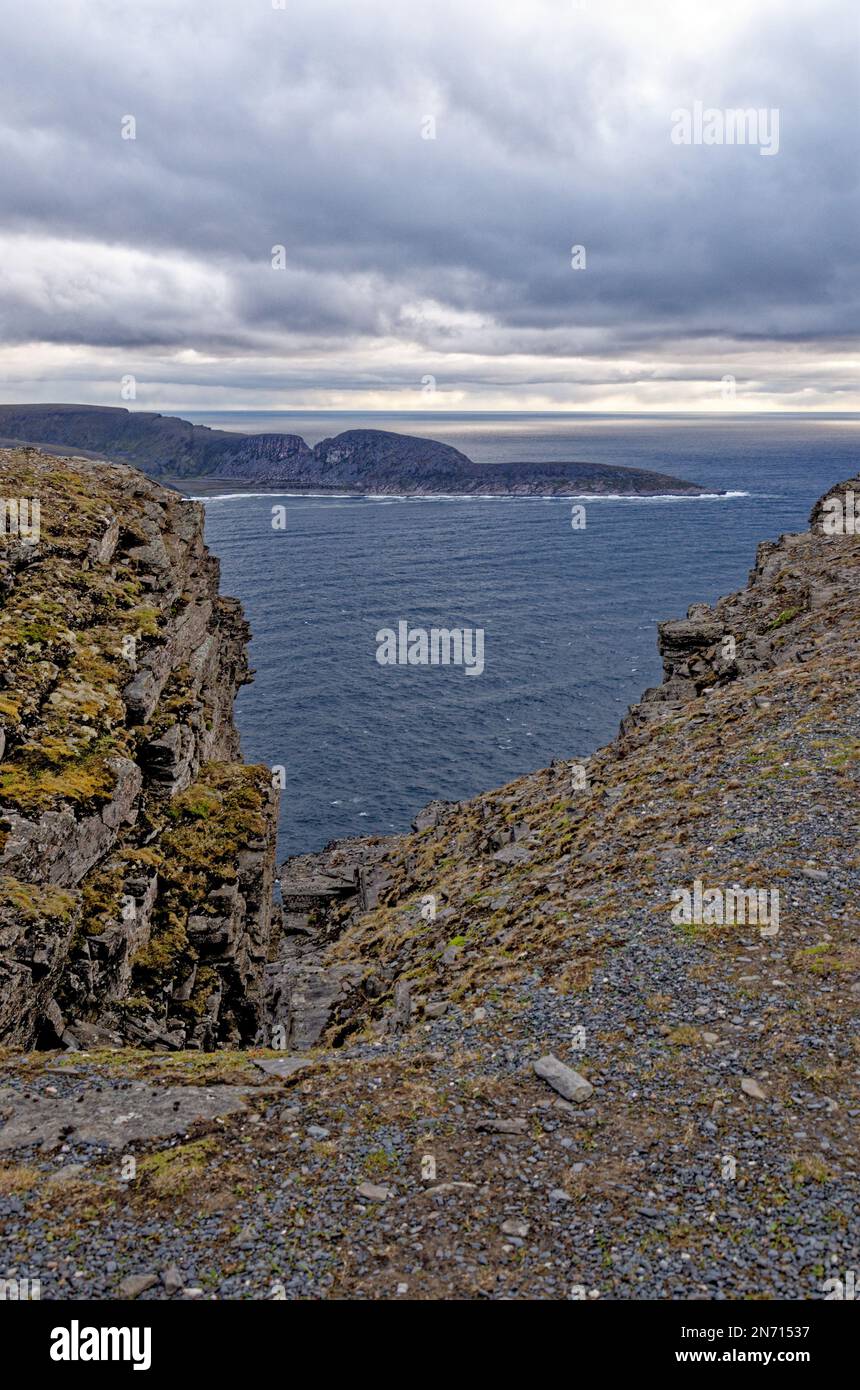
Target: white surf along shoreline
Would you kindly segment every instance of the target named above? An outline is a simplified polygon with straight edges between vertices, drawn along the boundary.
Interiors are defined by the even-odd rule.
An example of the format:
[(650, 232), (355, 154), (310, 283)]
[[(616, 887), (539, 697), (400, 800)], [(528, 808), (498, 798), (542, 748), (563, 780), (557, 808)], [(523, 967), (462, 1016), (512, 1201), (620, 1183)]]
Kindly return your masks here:
[(382, 503), (427, 502), (504, 502), (525, 503), (578, 501), (599, 502), (657, 503), (717, 501), (729, 501), (752, 496), (750, 492), (737, 490), (691, 495), (669, 493), (652, 495), (571, 493), (524, 496), (513, 494), (382, 494), (347, 492), (342, 493), (324, 492), (270, 490), (261, 488), (249, 491), (219, 494), (187, 494), (187, 500), (207, 503), (239, 500), (258, 497)]

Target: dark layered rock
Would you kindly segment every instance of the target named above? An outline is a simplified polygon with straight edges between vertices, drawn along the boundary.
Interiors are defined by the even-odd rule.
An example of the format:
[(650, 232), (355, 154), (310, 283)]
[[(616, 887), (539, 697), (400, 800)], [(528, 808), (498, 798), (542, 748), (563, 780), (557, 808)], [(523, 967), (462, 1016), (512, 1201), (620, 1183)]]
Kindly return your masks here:
[(123, 407), (100, 407), (66, 404), (0, 406), (0, 442), (38, 444), (53, 452), (67, 453), (69, 447), (131, 464), (148, 473), (185, 477), (215, 473), (253, 478), (258, 468), (277, 463), (286, 466), (312, 456), (306, 442), (296, 435), (251, 436), (194, 425), (183, 419), (145, 411), (130, 411)]
[(281, 1029), (280, 1044), (297, 1051), (316, 1045), (331, 1026), (352, 1015), (354, 1000), (374, 991), (372, 967), (361, 960), (324, 963), (323, 957), (329, 938), (325, 925), (333, 912), (349, 915), (354, 911), (370, 911), (376, 906), (389, 878), (382, 862), (391, 841), (383, 836), (335, 842), (318, 854), (297, 856), (284, 863), (281, 872), (282, 931), (278, 953), (267, 967), (267, 991), (270, 1031)]
[(254, 1041), (265, 1022), (264, 973), (271, 937), (277, 803), (269, 769), (244, 766), (232, 714), (235, 692), (249, 677), (246, 654), (248, 628), (238, 602), (219, 595), (219, 566), (203, 544), (203, 509), (125, 467), (81, 459), (53, 459), (34, 450), (0, 451), (1, 490), (41, 499), (41, 535), (24, 549), (9, 538), (0, 558), (0, 721), (4, 734), (0, 778), (0, 1042), (84, 1045), (84, 1039), (124, 1039), (148, 1045), (205, 1047)]
[(624, 734), (647, 733), (648, 727), (671, 718), (679, 708), (707, 692), (783, 664), (807, 661), (819, 643), (827, 640), (826, 627), (809, 619), (847, 593), (860, 592), (860, 580), (851, 545), (840, 544), (840, 537), (827, 534), (823, 528), (824, 508), (827, 497), (843, 498), (851, 492), (860, 496), (860, 479), (853, 479), (832, 488), (812, 508), (809, 532), (784, 534), (777, 540), (760, 543), (747, 589), (720, 599), (713, 608), (705, 604), (691, 605), (686, 618), (658, 624), (658, 642), (664, 669), (663, 685), (646, 691), (642, 701), (631, 709), (622, 724)]

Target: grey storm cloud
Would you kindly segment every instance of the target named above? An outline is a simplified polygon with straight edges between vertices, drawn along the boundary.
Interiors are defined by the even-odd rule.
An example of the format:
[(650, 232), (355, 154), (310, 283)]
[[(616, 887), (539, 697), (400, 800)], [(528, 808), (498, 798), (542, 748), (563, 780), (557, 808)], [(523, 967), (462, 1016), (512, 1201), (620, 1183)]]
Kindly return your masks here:
[[(694, 380), (737, 359), (775, 400), (804, 389), (839, 395), (849, 377), (842, 365), (858, 327), (856, 100), (857, 12), (851, 0), (706, 4), (705, 0), (478, 0), (409, 5), (400, 0), (235, 0), (80, 3), (33, 0), (4, 22), (4, 81), (0, 107), (0, 338), (23, 354), (5, 394), (11, 400), (39, 380), (37, 346), (47, 344), (45, 378), (97, 384), (133, 359), (143, 381), (231, 385), (238, 394), (298, 384), (305, 390), (395, 387), (425, 366), (455, 383), (514, 392), (518, 383), (554, 390), (555, 385)], [(670, 138), (673, 112), (700, 100), (707, 107), (779, 110), (779, 153), (764, 158), (756, 147), (677, 145)], [(803, 362), (773, 357), (774, 345), (805, 346)], [(587, 269), (571, 269), (573, 244), (586, 247)], [(272, 247), (285, 247), (285, 270), (272, 269)], [(126, 116), (136, 121), (135, 140), (120, 138)]]

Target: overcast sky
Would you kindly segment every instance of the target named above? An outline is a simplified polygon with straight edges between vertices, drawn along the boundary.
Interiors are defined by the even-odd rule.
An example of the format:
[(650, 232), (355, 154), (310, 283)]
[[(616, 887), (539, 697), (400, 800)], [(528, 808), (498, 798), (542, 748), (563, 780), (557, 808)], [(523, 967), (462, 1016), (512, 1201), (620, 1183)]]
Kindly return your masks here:
[[(179, 411), (226, 408), (509, 409), (860, 409), (857, 365), (860, 87), (860, 13), (855, 0), (297, 0), (42, 0), (4, 1), (0, 113), (0, 396), (4, 401), (53, 400), (122, 404), (121, 378), (136, 378), (138, 406)], [(704, 108), (778, 110), (778, 150), (766, 155), (759, 145), (674, 143), (677, 113)], [(272, 268), (277, 246), (284, 246), (284, 269)]]

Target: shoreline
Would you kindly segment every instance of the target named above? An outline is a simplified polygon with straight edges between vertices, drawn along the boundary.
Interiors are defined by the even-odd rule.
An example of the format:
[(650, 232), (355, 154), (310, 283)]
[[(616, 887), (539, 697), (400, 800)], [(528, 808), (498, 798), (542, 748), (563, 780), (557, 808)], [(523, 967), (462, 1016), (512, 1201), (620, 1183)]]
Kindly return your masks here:
[[(305, 489), (274, 484), (254, 484), (253, 480), (240, 479), (227, 480), (213, 476), (188, 479), (165, 475), (155, 480), (191, 501), (232, 500), (256, 496), (368, 501), (527, 501), (683, 501), (728, 500), (751, 496), (746, 490), (716, 490), (698, 493), (686, 492), (623, 493), (567, 492), (453, 492), (397, 491), (385, 492), (338, 488), (326, 489), (317, 487)], [(235, 482), (240, 490), (228, 492), (221, 491), (227, 481)]]

